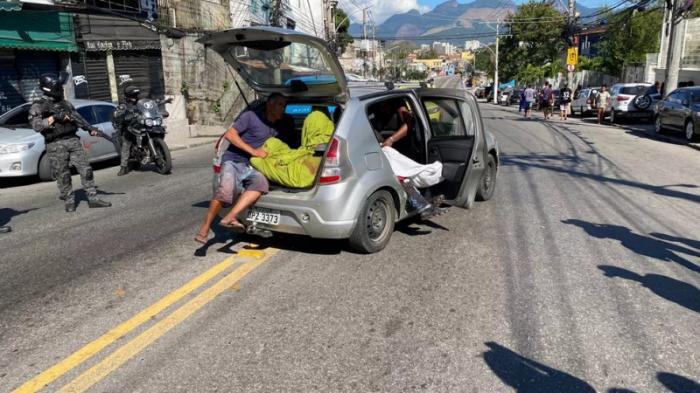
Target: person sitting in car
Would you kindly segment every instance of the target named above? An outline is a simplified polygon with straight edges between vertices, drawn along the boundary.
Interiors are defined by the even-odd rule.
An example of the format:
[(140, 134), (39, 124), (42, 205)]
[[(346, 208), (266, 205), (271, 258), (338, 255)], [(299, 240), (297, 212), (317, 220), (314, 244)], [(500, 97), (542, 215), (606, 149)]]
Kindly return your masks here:
[(409, 149), (414, 150), (409, 140), (409, 133), (413, 131), (413, 117), (406, 104), (400, 100), (387, 100), (380, 103), (379, 110), (375, 112), (372, 121), (374, 129), (382, 131), (395, 131), (381, 142), (382, 149), (390, 164), (393, 172), (399, 179), (402, 186), (408, 197), (407, 199), (409, 211), (417, 211), (423, 219), (444, 213), (445, 209), (440, 207), (444, 200), (444, 196), (440, 195), (429, 201), (418, 191), (417, 187), (429, 187), (442, 181), (442, 164), (438, 162), (427, 165), (419, 164), (402, 153)]

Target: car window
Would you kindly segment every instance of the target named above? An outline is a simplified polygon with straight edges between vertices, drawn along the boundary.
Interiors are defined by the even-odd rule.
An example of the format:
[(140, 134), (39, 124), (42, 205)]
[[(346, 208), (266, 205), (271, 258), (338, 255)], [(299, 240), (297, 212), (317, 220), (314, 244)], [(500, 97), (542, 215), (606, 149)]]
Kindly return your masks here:
[(692, 92), (691, 94), (691, 98), (690, 102), (694, 104), (696, 104), (700, 103), (700, 92)]
[(92, 110), (92, 106), (83, 106), (85, 107), (78, 108), (77, 111), (89, 124), (94, 125), (92, 124), (97, 124), (94, 114)]
[(683, 105), (687, 105), (688, 103), (687, 101), (689, 97), (688, 96), (688, 92), (682, 90), (678, 92), (678, 104)]
[(427, 98), (423, 100), (423, 104), (429, 119), (432, 137), (462, 137), (468, 135), (458, 109), (456, 101), (452, 99), (434, 98)]
[(472, 137), (475, 135), (475, 124), (476, 116), (474, 116), (474, 112), (471, 107), (467, 102), (463, 101), (459, 101), (461, 112), (462, 118), (464, 119), (465, 131), (465, 135)]
[(112, 121), (114, 110), (113, 106), (105, 105), (97, 105), (93, 107), (94, 113), (95, 111), (96, 123), (108, 123)]
[(635, 95), (645, 94), (650, 86), (644, 85), (637, 85), (635, 86), (630, 86), (622, 87), (619, 94), (631, 95)]
[(27, 126), (29, 125), (28, 114), (30, 107), (29, 105), (24, 105), (7, 114), (0, 123), (1, 124), (7, 126), (16, 127)]

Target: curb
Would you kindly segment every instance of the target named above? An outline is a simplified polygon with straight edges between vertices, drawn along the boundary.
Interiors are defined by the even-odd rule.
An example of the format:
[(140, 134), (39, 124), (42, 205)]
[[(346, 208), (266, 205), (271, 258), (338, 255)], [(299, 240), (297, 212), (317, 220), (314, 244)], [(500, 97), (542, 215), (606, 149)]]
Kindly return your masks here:
[(667, 136), (658, 134), (652, 130), (648, 130), (636, 128), (630, 128), (623, 125), (617, 124), (610, 124), (617, 128), (630, 131), (635, 132), (643, 133), (651, 138), (661, 141), (673, 144), (685, 146), (700, 151), (700, 143), (694, 143), (688, 142), (684, 139)]
[(171, 145), (169, 146), (171, 151), (175, 151), (188, 149), (201, 146), (206, 145), (211, 143), (212, 145), (216, 140), (216, 138), (214, 139), (200, 141), (184, 144), (177, 144)]

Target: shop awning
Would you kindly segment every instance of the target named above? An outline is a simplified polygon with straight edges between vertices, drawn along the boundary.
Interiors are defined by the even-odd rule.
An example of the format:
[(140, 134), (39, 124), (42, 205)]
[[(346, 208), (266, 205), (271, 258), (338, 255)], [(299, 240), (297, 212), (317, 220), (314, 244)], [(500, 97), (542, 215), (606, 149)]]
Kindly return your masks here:
[(0, 0), (0, 11), (17, 11), (21, 10), (22, 6), (19, 0)]
[(0, 11), (0, 48), (8, 48), (32, 50), (77, 51), (72, 17), (69, 13), (55, 12), (42, 12), (23, 11), (7, 13)]

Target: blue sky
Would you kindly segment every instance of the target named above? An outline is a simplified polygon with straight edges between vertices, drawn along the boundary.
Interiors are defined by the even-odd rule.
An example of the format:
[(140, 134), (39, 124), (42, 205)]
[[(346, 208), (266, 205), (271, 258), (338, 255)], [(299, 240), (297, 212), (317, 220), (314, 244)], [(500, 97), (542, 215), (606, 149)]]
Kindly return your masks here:
[[(601, 0), (577, 0), (578, 3), (582, 4), (587, 7), (593, 7), (591, 8), (597, 7), (611, 3), (611, 1)], [(417, 0), (418, 4), (424, 6), (431, 8), (446, 1), (447, 0)], [(528, 1), (518, 0), (513, 1), (518, 4)], [(458, 0), (461, 3), (468, 3), (472, 1)]]

